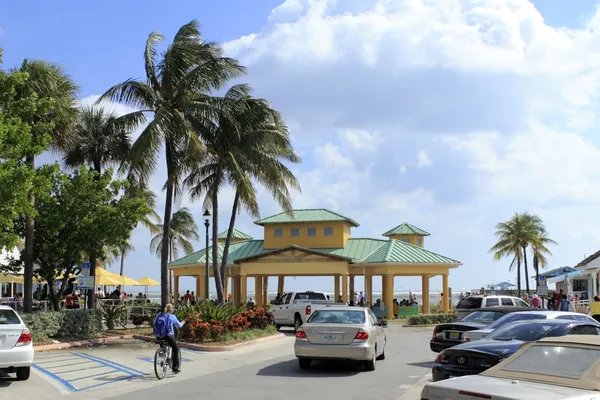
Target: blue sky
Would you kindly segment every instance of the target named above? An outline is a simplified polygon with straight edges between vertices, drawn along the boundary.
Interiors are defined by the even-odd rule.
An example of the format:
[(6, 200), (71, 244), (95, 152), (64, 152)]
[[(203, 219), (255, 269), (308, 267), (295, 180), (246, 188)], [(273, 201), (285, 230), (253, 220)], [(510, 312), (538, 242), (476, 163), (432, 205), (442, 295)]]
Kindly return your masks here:
[[(293, 196), (296, 208), (331, 208), (361, 222), (354, 237), (373, 237), (406, 220), (432, 233), (425, 244), (429, 249), (463, 261), (464, 265), (449, 278), (456, 289), (470, 289), (494, 281), (515, 280), (505, 261), (494, 263), (487, 251), (493, 243), (494, 223), (508, 219), (513, 212), (529, 210), (541, 214), (558, 244), (548, 267), (575, 264), (600, 246), (597, 176), (599, 74), (597, 45), (600, 22), (593, 0), (567, 2), (560, 0), (508, 0), (500, 8), (485, 0), (475, 9), (468, 0), (448, 2), (437, 8), (423, 0), (424, 7), (411, 9), (408, 1), (360, 0), (337, 1), (263, 0), (178, 1), (168, 6), (159, 1), (39, 2), (4, 2), (0, 7), (0, 46), (4, 48), (4, 67), (18, 65), (25, 57), (60, 63), (81, 86), (81, 103), (90, 103), (111, 85), (131, 77), (143, 77), (141, 52), (147, 35), (155, 29), (169, 40), (182, 24), (197, 18), (207, 39), (223, 43), (228, 54), (241, 60), (250, 70), (245, 80), (283, 112), (304, 163), (294, 168), (304, 189)], [(127, 258), (126, 272), (133, 277), (159, 276), (159, 260), (148, 251), (149, 233), (137, 228), (132, 241), (137, 250)], [(327, 278), (300, 278), (290, 281), (290, 287), (328, 289), (333, 285)], [(261, 230), (242, 214), (237, 228), (261, 238)], [(260, 193), (263, 217), (280, 211), (265, 193)], [(419, 290), (419, 279), (396, 278), (397, 288)], [(200, 222), (201, 207), (186, 200), (181, 204), (192, 208)], [(163, 170), (158, 170), (152, 186), (159, 192)], [(222, 194), (223, 210), (230, 208), (231, 192)], [(221, 230), (225, 229), (228, 212), (222, 212)], [(129, 110), (124, 106), (113, 106), (121, 113)], [(181, 283), (192, 288), (191, 279)], [(434, 279), (432, 289), (442, 285)]]

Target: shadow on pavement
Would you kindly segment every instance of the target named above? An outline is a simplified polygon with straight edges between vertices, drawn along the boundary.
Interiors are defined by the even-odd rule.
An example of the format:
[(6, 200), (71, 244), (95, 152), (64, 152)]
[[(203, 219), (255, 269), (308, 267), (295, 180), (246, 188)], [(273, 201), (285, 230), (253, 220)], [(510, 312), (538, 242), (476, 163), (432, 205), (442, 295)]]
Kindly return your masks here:
[(7, 374), (2, 371), (0, 371), (0, 388), (2, 388), (10, 386), (16, 379)]
[(414, 366), (423, 368), (427, 368), (429, 369), (433, 367), (434, 363), (435, 362), (429, 361), (427, 362), (421, 362), (407, 363), (406, 365)]
[(309, 378), (320, 378), (343, 377), (352, 376), (363, 370), (362, 366), (356, 363), (344, 362), (328, 362), (314, 361), (310, 370), (300, 370), (297, 359), (294, 359), (270, 365), (260, 370), (257, 375), (261, 376)]

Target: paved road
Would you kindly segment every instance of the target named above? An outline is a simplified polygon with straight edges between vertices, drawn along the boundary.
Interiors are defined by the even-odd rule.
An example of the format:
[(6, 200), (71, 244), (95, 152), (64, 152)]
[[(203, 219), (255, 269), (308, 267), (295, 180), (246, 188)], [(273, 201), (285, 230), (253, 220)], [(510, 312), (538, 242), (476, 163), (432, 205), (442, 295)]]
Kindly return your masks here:
[(429, 377), (431, 363), (435, 355), (429, 349), (430, 329), (406, 328), (391, 324), (387, 330), (388, 342), (385, 361), (378, 361), (376, 372), (366, 372), (360, 367), (343, 363), (318, 364), (310, 371), (300, 371), (293, 355), (293, 334), (283, 339), (224, 353), (208, 353), (184, 351), (182, 373), (159, 381), (154, 377), (151, 362), (155, 346), (140, 342), (38, 354), (35, 361), (36, 365), (29, 381), (23, 383), (0, 378), (0, 391), (12, 398), (25, 398), (64, 399), (65, 394), (74, 399), (151, 400), (169, 398), (186, 399), (209, 398), (257, 399), (265, 400), (286, 398), (290, 400), (319, 398), (338, 399), (419, 400), (420, 389)]

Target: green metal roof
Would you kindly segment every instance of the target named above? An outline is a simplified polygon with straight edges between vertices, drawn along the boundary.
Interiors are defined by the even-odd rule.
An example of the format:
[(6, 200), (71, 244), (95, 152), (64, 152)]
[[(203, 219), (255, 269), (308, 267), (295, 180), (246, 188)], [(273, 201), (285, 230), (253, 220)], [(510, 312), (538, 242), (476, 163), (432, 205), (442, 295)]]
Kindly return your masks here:
[[(246, 240), (253, 239), (252, 237), (247, 234), (236, 229), (234, 229), (233, 233), (232, 238), (238, 239), (242, 239)], [(228, 230), (224, 230), (226, 231), (221, 232), (218, 236), (219, 239), (225, 239), (227, 238)]]
[[(309, 248), (312, 252), (346, 258), (356, 263), (360, 262), (371, 263), (406, 263), (417, 264), (421, 263), (450, 264), (460, 264), (460, 261), (455, 260), (407, 243), (397, 240), (386, 240), (366, 238), (349, 238), (345, 248), (324, 249), (320, 248)], [(264, 249), (264, 240), (248, 240), (240, 242), (231, 243), (228, 263), (276, 251), (279, 249)], [(169, 266), (176, 267), (197, 264), (206, 264), (204, 249), (172, 262)], [(224, 244), (219, 243), (219, 262), (222, 256)], [(209, 263), (212, 263), (212, 250), (209, 246)]]
[(429, 233), (415, 226), (405, 222), (386, 232), (381, 236), (404, 235), (414, 235), (429, 236)]
[(428, 264), (460, 264), (460, 261), (455, 260), (424, 249), (399, 240), (391, 239), (385, 245), (381, 246), (363, 260), (366, 263), (404, 263), (417, 264), (421, 263)]
[(306, 222), (330, 222), (343, 221), (349, 223), (355, 227), (360, 226), (357, 222), (340, 214), (324, 209), (300, 209), (296, 210), (293, 210), (288, 213), (284, 212), (256, 221), (255, 224), (263, 226), (269, 224), (280, 224)]

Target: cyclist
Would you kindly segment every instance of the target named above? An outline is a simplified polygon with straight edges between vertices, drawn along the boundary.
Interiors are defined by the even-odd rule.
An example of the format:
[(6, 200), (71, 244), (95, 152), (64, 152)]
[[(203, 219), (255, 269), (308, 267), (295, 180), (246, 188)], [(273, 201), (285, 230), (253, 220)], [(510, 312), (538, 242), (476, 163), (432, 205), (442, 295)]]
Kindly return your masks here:
[(173, 304), (167, 304), (164, 309), (164, 312), (158, 314), (154, 321), (154, 333), (158, 340), (165, 340), (172, 350), (172, 369), (175, 374), (180, 373), (180, 349), (174, 336), (174, 331), (173, 327), (181, 328), (184, 324), (179, 321), (173, 313)]

